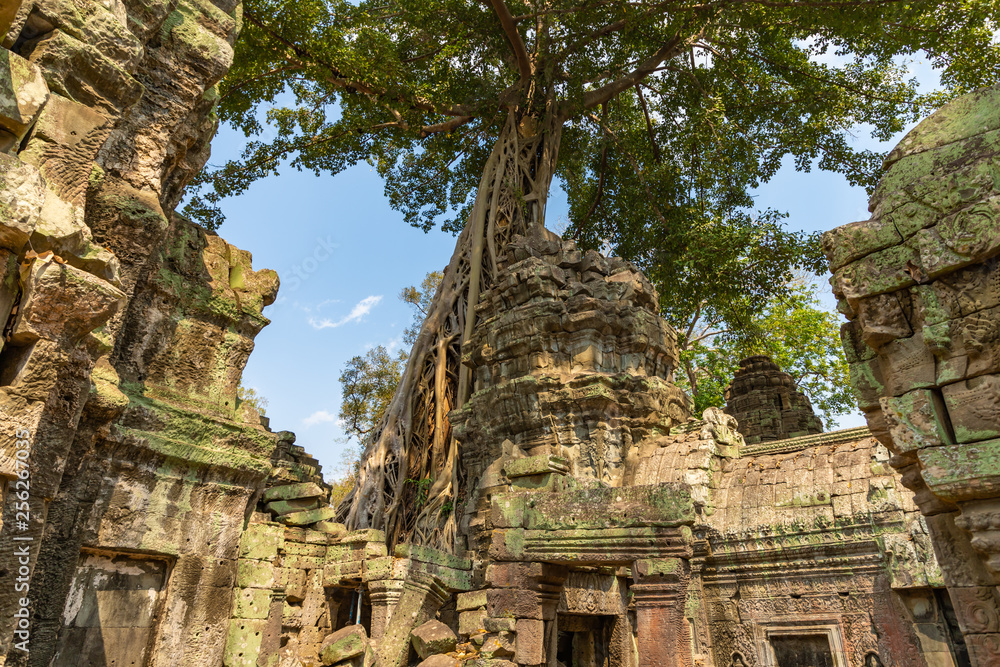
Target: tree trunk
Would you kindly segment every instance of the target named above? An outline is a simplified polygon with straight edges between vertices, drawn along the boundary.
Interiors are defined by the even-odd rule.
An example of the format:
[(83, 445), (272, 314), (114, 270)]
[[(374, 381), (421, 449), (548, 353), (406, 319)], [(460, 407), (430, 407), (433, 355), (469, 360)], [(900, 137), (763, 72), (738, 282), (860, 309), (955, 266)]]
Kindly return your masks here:
[(350, 529), (373, 528), (384, 529), (389, 546), (408, 541), (454, 552), (457, 529), (455, 505), (463, 481), (457, 444), (446, 415), (466, 402), (473, 387), (469, 369), (461, 364), (462, 343), (470, 338), (477, 324), (474, 309), (481, 293), (491, 287), (498, 278), (498, 259), (513, 236), (543, 233), (546, 200), (556, 162), (562, 123), (549, 113), (544, 120), (510, 111), (503, 130), (487, 161), (472, 210), (410, 356), (395, 395), (365, 449), (356, 486), (340, 506), (340, 515)]

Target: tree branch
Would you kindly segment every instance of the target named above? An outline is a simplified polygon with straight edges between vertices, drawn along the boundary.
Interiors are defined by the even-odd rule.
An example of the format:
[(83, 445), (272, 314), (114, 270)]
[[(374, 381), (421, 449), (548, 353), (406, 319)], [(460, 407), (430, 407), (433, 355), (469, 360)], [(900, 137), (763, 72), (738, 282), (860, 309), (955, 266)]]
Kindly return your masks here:
[(487, 0), (497, 15), (506, 36), (511, 46), (513, 54), (517, 61), (520, 79), (524, 81), (530, 79), (532, 72), (531, 63), (525, 46), (508, 7), (503, 0)]
[(633, 86), (644, 79), (664, 61), (680, 52), (686, 40), (676, 35), (651, 56), (634, 70), (626, 75), (597, 89), (583, 94), (584, 108), (591, 109), (613, 98), (628, 88)]
[(647, 105), (641, 90), (641, 85), (637, 84), (635, 87), (638, 97), (645, 119), (648, 134), (653, 154), (654, 160), (658, 165), (661, 161), (661, 158), (658, 146), (656, 142)]
[[(602, 147), (597, 194), (592, 204), (584, 217), (577, 226), (577, 231), (580, 232), (587, 223), (602, 201), (607, 160), (607, 154), (608, 142), (605, 140)], [(605, 119), (607, 115), (607, 103), (602, 106), (602, 119)]]
[[(411, 109), (453, 116), (467, 116), (476, 110), (470, 105), (456, 105), (442, 110), (431, 102), (417, 98), (408, 98), (399, 94), (391, 94), (384, 90), (374, 88), (362, 82), (353, 80), (345, 76), (336, 66), (316, 56), (301, 46), (287, 39), (264, 22), (252, 12), (245, 9), (243, 15), (246, 20), (292, 51), (300, 59), (320, 66), (328, 70), (330, 74), (324, 80), (338, 88), (367, 97), (375, 102), (382, 103), (388, 100), (396, 101)], [(295, 63), (300, 66), (304, 63)]]

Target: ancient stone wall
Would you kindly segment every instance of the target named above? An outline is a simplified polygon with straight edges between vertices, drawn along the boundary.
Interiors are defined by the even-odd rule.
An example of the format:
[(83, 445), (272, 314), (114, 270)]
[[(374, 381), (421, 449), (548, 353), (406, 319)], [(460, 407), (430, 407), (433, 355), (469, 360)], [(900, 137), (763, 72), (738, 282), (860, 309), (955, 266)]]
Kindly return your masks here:
[(871, 219), (838, 228), (824, 235), (823, 244), (833, 272), (832, 286), (849, 321), (841, 333), (851, 365), (851, 379), (873, 434), (894, 454), (889, 463), (899, 471), (925, 517), (974, 666), (1000, 664), (1000, 601), (996, 587), (1000, 580), (1000, 479), (996, 463), (1000, 458), (1000, 210), (1000, 89), (993, 87), (974, 92), (945, 106), (910, 132), (887, 158), (885, 172), (870, 203)]
[[(215, 127), (215, 85), (229, 67), (240, 20), (238, 2), (198, 0), (82, 2), (71, 0), (27, 0), (2, 5), (0, 86), (0, 314), (5, 323), (0, 360), (0, 473), (6, 478), (0, 552), (0, 664), (62, 665), (107, 664), (223, 664), (244, 527), (266, 486), (321, 480), (316, 464), (292, 445), (293, 435), (269, 433), (255, 409), (237, 398), (237, 385), (257, 333), (268, 323), (260, 311), (274, 300), (279, 282), (274, 271), (253, 271), (250, 255), (173, 213), (183, 186), (204, 163)], [(29, 627), (18, 626), (23, 598), (28, 600)]]

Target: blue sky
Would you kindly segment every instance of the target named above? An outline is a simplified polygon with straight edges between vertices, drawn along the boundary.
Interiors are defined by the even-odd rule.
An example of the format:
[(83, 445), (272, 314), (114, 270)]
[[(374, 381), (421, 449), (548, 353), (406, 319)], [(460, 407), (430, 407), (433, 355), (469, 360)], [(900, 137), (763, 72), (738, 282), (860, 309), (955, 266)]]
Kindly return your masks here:
[[(258, 181), (244, 195), (222, 202), (227, 220), (218, 232), (229, 242), (252, 253), (254, 269), (269, 268), (278, 271), (282, 285), (276, 302), (264, 311), (273, 322), (260, 333), (244, 375), (244, 383), (267, 398), (271, 429), (295, 431), (298, 443), (320, 461), (328, 474), (337, 470), (345, 444), (336, 420), (340, 404), (339, 373), (349, 359), (379, 344), (395, 349), (400, 345), (402, 332), (412, 319), (411, 309), (396, 298), (402, 287), (419, 284), (426, 272), (442, 269), (450, 259), (456, 238), (439, 230), (425, 233), (406, 224), (384, 197), (382, 180), (364, 163), (331, 178), (285, 168), (279, 176)], [(822, 231), (850, 222), (868, 219), (866, 194), (862, 189), (849, 186), (842, 176), (817, 170), (800, 174), (787, 162), (777, 176), (756, 192), (757, 209), (775, 208), (789, 213), (786, 223), (791, 230)], [(240, 153), (245, 140), (242, 135), (224, 126), (214, 141), (211, 164), (219, 165)], [(554, 183), (546, 216), (550, 229), (566, 218), (566, 197), (560, 186)], [(857, 146), (891, 148), (903, 135), (879, 146), (859, 130)], [(862, 415), (841, 416), (839, 428), (864, 425)], [(934, 78), (919, 70), (921, 80)]]

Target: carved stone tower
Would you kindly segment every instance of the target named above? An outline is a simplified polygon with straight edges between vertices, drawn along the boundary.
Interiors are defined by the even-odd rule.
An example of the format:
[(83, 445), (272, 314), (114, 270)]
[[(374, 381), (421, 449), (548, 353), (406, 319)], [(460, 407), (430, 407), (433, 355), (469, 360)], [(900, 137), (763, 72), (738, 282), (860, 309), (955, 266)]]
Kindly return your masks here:
[(808, 398), (796, 388), (793, 379), (766, 355), (756, 355), (743, 360), (728, 391), (725, 412), (735, 417), (739, 425), (738, 429), (749, 444), (819, 433), (823, 431), (822, 423), (814, 413)]

